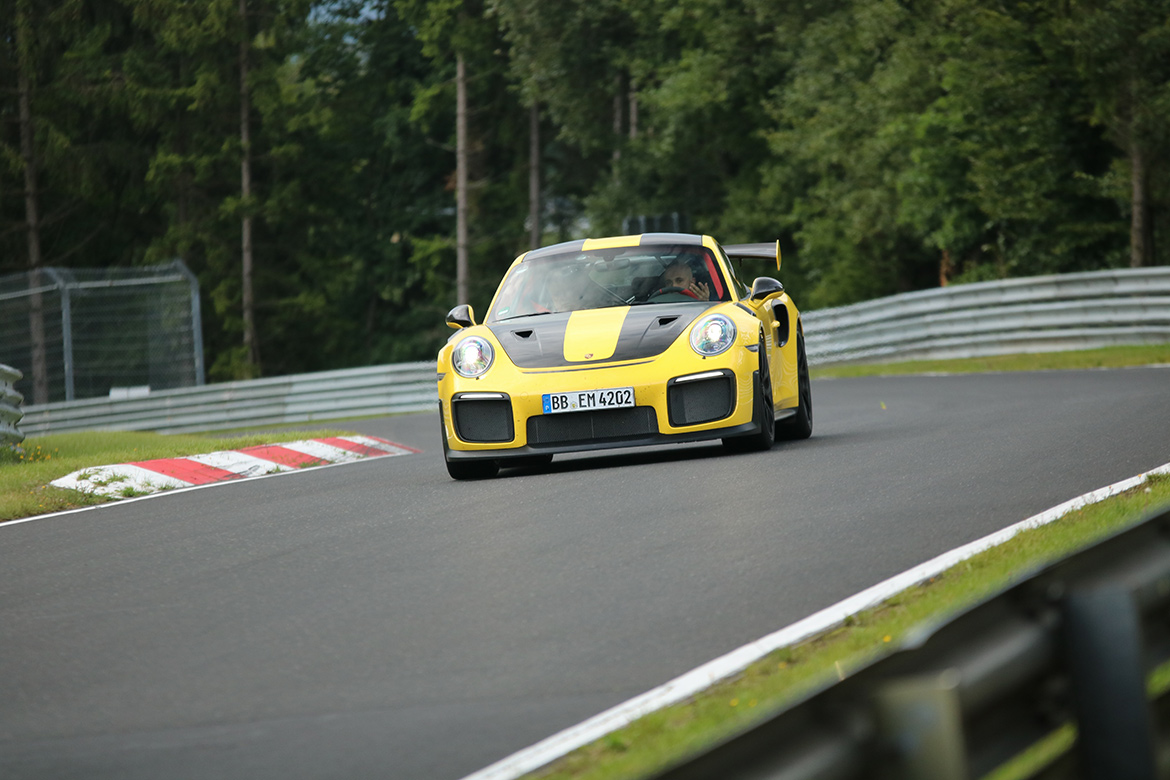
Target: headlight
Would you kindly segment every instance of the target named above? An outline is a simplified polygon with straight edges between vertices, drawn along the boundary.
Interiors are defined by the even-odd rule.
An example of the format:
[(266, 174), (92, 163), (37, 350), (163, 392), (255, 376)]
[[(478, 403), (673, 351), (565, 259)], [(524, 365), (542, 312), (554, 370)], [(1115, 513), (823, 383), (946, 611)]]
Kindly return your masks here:
[(693, 349), (700, 355), (709, 356), (717, 355), (729, 349), (735, 341), (737, 330), (731, 319), (722, 314), (712, 314), (704, 317), (692, 328), (690, 336), (690, 343)]
[(460, 341), (455, 347), (452, 353), (452, 363), (455, 370), (459, 375), (468, 378), (476, 378), (485, 373), (491, 366), (494, 360), (494, 350), (489, 342), (479, 336), (471, 336)]

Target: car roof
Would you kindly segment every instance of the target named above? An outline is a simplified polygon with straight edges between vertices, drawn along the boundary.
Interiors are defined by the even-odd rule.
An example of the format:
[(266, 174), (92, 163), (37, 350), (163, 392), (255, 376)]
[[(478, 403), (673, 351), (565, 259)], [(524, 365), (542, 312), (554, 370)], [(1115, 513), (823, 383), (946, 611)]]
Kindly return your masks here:
[(524, 255), (524, 260), (535, 259), (567, 253), (579, 252), (603, 248), (620, 248), (667, 244), (681, 244), (695, 246), (704, 246), (704, 236), (696, 234), (676, 233), (645, 233), (617, 237), (593, 239), (580, 239), (547, 246), (529, 252)]

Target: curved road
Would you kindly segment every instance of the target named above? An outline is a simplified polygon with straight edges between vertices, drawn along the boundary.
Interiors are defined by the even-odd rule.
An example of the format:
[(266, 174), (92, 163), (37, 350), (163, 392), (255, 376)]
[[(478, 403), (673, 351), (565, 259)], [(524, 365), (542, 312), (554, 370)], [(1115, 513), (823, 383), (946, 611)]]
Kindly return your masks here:
[(1170, 461), (1170, 368), (1128, 370), (837, 380), (814, 382), (815, 438), (761, 454), (727, 455), (716, 445), (696, 445), (561, 457), (544, 473), (507, 472), (491, 482), (453, 483), (442, 467), (436, 416), (428, 414), (364, 421), (356, 429), (422, 448), (425, 452), (163, 496), (0, 528), (0, 778), (457, 778), (935, 555), (1075, 496)]

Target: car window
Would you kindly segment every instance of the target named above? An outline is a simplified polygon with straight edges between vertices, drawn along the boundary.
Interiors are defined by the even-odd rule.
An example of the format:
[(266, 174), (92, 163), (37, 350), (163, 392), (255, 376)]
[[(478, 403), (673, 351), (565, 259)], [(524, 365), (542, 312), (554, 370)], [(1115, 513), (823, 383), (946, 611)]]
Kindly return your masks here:
[(731, 282), (737, 293), (736, 298), (741, 299), (748, 297), (750, 293), (750, 288), (743, 283), (739, 276), (740, 269), (737, 269), (735, 265), (730, 260), (722, 248), (720, 246), (719, 251), (725, 266), (731, 270)]
[(521, 262), (515, 266), (502, 283), (493, 308), (487, 318), (488, 322), (527, 316), (620, 306), (701, 301), (693, 291), (687, 293), (666, 284), (666, 272), (684, 267), (697, 284), (695, 289), (706, 290), (707, 302), (733, 299), (728, 282), (709, 249), (700, 245), (665, 244), (626, 248), (583, 251), (544, 256)]

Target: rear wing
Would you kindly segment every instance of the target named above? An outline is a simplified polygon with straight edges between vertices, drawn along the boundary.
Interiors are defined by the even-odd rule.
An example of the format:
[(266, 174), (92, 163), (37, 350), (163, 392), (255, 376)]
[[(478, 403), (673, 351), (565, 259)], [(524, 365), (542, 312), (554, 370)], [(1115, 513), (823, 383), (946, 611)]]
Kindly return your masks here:
[(779, 240), (774, 242), (730, 245), (722, 247), (730, 259), (760, 259), (775, 260), (778, 271), (781, 265), (781, 252)]

